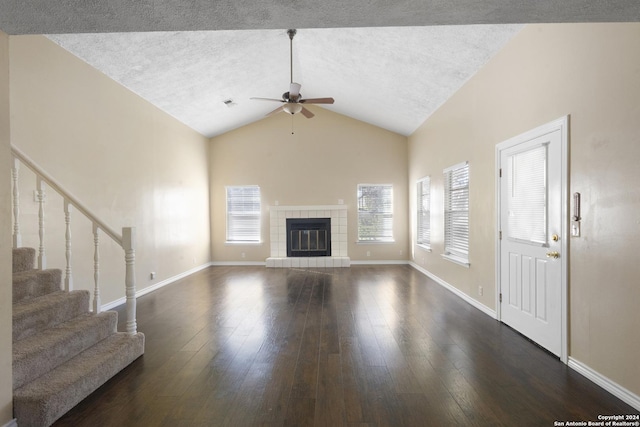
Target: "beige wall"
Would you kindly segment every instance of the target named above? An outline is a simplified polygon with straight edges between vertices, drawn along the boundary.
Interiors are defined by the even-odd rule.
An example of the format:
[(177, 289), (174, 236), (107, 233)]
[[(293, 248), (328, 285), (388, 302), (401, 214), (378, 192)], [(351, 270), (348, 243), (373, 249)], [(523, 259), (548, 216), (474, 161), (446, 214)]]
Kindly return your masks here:
[(0, 379), (0, 425), (4, 425), (13, 419), (12, 412), (12, 319), (11, 252), (11, 187), (8, 172), (11, 168), (9, 104), (9, 37), (4, 33), (0, 31), (0, 168), (5, 174), (5, 178), (0, 180), (0, 344)]
[[(268, 207), (278, 201), (280, 205), (333, 205), (341, 198), (348, 207), (348, 254), (352, 260), (406, 260), (408, 247), (408, 229), (406, 173), (407, 169), (407, 138), (320, 108), (311, 106), (316, 116), (312, 119), (306, 119), (300, 115), (294, 116), (295, 135), (291, 135), (292, 117), (286, 114), (279, 114), (212, 139), (211, 144), (211, 171), (212, 253), (213, 261), (246, 261), (263, 262), (270, 255)], [(395, 244), (357, 244), (356, 190), (359, 183), (380, 184), (394, 184), (394, 226)], [(262, 238), (262, 245), (226, 245), (225, 185), (260, 185), (263, 205)]]
[[(434, 250), (430, 254), (414, 246), (414, 258), (417, 263), (487, 306), (495, 308), (495, 145), (511, 137), (565, 115), (570, 114), (570, 193), (582, 193), (582, 237), (570, 239), (570, 278), (569, 355), (638, 395), (640, 391), (640, 372), (637, 362), (640, 351), (640, 311), (637, 306), (640, 299), (640, 267), (637, 259), (640, 251), (640, 170), (637, 166), (640, 154), (640, 24), (624, 24), (529, 25), (519, 34), (452, 98), (421, 126), (409, 139), (409, 174), (411, 187), (422, 176), (431, 174), (434, 193), (432, 211)], [(471, 180), (470, 237), (471, 267), (467, 269), (442, 260), (442, 168), (469, 159)], [(478, 284), (484, 285), (484, 297), (477, 296)]]
[[(208, 263), (210, 259), (208, 139), (193, 131), (42, 36), (12, 36), (10, 40), (11, 100), (11, 140), (15, 144), (115, 230), (128, 226), (137, 226), (137, 289), (141, 289)], [(93, 281), (92, 240), (90, 224), (75, 214), (72, 229), (75, 287), (91, 289)], [(102, 304), (124, 297), (124, 264), (122, 251), (103, 236), (101, 264)], [(48, 262), (49, 267), (64, 267), (64, 221), (62, 215), (62, 201), (49, 191), (46, 207)], [(32, 189), (26, 190), (26, 184), (33, 185), (33, 178), (25, 170), (22, 176), (21, 207), (25, 246), (37, 246), (37, 207), (33, 200)], [(151, 271), (158, 273), (155, 281), (148, 278)]]

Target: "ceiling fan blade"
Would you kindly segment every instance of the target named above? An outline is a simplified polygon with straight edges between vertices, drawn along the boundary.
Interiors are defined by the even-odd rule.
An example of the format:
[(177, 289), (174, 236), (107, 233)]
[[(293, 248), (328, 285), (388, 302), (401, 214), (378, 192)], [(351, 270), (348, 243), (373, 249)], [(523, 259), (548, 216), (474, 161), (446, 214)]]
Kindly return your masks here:
[(265, 116), (271, 116), (283, 111), (284, 106), (281, 106), (266, 114)]
[(315, 104), (332, 104), (334, 103), (334, 99), (330, 97), (326, 97), (328, 98), (319, 98), (303, 99), (299, 100), (300, 103)]
[(295, 83), (293, 81), (290, 85), (290, 89), (289, 92), (290, 98), (294, 99), (298, 97), (300, 93), (301, 86), (299, 83)]
[(285, 102), (285, 101), (281, 99), (266, 98), (254, 97), (249, 98), (252, 100), (266, 101), (270, 101), (281, 102), (281, 103)]
[(303, 106), (301, 112), (306, 118), (310, 118), (314, 117), (314, 114), (309, 110), (304, 107)]

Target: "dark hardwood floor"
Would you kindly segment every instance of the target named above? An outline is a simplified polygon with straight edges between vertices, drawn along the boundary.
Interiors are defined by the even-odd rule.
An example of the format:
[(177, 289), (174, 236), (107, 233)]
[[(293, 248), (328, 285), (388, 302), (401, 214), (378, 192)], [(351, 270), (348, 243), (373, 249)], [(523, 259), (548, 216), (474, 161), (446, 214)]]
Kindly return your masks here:
[(553, 426), (555, 421), (598, 421), (598, 415), (633, 414), (639, 413), (565, 365), (509, 328), (484, 314), (408, 266), (354, 266), (341, 269), (268, 269), (261, 267), (212, 267), (138, 299), (138, 327), (146, 336), (146, 354), (57, 421), (56, 426), (517, 426)]

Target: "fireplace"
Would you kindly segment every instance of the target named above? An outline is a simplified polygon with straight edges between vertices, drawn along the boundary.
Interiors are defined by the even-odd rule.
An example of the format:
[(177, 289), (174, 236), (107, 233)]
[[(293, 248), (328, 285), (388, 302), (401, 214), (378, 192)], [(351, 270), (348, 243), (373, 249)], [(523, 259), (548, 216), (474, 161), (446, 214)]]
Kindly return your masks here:
[[(270, 255), (266, 260), (266, 267), (275, 268), (322, 268), (349, 267), (348, 247), (347, 206), (341, 203), (337, 205), (274, 205), (269, 207), (270, 214), (270, 229), (269, 233), (270, 243)], [(330, 219), (327, 229), (327, 235), (326, 242), (327, 254), (319, 255), (313, 255), (306, 250), (304, 254), (288, 255), (288, 246), (287, 235), (291, 235), (287, 230), (287, 221), (290, 219), (312, 220), (317, 219)], [(309, 238), (305, 241), (309, 243)]]
[(286, 223), (287, 249), (287, 257), (308, 257), (331, 256), (331, 218), (287, 218)]

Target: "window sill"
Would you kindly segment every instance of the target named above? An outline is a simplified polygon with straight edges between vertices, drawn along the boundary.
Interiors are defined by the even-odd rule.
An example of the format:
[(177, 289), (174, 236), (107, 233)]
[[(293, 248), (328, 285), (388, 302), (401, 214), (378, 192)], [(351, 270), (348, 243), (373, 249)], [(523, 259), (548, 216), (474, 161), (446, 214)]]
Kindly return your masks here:
[(261, 245), (264, 243), (261, 241), (225, 241), (225, 245), (254, 245), (256, 246)]
[(431, 247), (423, 245), (424, 244), (417, 244), (417, 248), (418, 247), (423, 250), (427, 252), (432, 252), (432, 251)]
[(359, 244), (375, 244), (373, 245), (380, 244), (392, 244), (396, 243), (395, 240), (381, 241), (373, 241), (359, 240), (354, 243)]
[(441, 256), (445, 259), (452, 262), (465, 267), (468, 268), (470, 267), (470, 264), (468, 260), (464, 258), (457, 256), (449, 254), (442, 254)]

